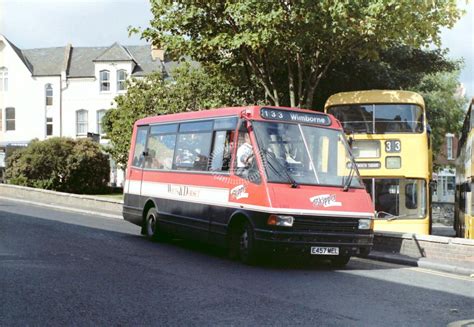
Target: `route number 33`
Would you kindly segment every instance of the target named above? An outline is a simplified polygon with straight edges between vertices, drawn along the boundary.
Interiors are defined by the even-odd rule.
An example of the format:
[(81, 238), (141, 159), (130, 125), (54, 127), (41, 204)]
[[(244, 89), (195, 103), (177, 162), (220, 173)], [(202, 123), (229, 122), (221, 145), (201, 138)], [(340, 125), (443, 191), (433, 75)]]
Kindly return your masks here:
[(385, 151), (388, 153), (400, 152), (401, 150), (401, 142), (398, 140), (387, 140), (385, 143)]

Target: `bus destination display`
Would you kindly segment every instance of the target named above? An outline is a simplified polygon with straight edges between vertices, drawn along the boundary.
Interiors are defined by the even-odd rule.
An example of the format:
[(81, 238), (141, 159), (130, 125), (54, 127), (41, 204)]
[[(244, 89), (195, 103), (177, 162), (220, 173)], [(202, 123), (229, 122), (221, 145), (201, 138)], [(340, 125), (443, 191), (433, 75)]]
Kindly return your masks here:
[(314, 113), (308, 113), (292, 111), (283, 110), (267, 108), (262, 108), (260, 113), (262, 118), (272, 120), (286, 121), (290, 122), (301, 123), (314, 124), (327, 126), (331, 125), (331, 121), (329, 117), (325, 115)]

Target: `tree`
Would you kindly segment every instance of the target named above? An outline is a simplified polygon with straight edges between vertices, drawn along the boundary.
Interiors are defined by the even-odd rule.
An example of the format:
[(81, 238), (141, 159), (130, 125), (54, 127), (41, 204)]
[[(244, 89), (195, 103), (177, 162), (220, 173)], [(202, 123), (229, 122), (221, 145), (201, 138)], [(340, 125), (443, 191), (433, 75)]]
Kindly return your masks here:
[(439, 152), (444, 140), (446, 133), (453, 133), (457, 134), (461, 129), (464, 116), (464, 108), (467, 102), (466, 98), (455, 95), (459, 86), (459, 71), (452, 72), (444, 72), (426, 75), (413, 90), (418, 92), (423, 96), (427, 110), (428, 121), (432, 129), (433, 151), (435, 157)]
[(450, 60), (446, 58), (447, 51), (439, 49), (433, 50), (423, 50), (405, 46), (398, 46), (381, 51), (377, 60), (371, 60), (367, 58), (359, 58), (358, 56), (349, 54), (333, 65), (326, 75), (321, 81), (316, 94), (315, 104), (317, 108), (323, 108), (325, 102), (330, 95), (340, 92), (376, 89), (402, 89), (409, 90), (417, 86), (426, 75), (444, 72), (450, 72), (460, 69), (460, 62)]
[(102, 193), (108, 184), (110, 169), (108, 156), (104, 154), (98, 144), (88, 139), (82, 139), (74, 140), (69, 138), (55, 137), (42, 141), (34, 140), (26, 148), (15, 151), (7, 160), (6, 179), (12, 184), (34, 187), (74, 193)]
[(243, 105), (253, 103), (261, 96), (254, 94), (254, 90), (242, 88), (236, 88), (232, 83), (231, 79), (225, 78), (209, 65), (205, 69), (201, 67), (194, 67), (189, 63), (183, 62), (171, 73), (171, 78), (165, 80), (160, 72), (151, 74), (142, 79), (134, 79), (128, 84), (127, 93), (114, 98), (118, 108), (107, 112), (102, 122), (106, 133), (111, 142), (111, 146), (106, 149), (118, 164), (125, 168), (127, 162), (133, 126), (136, 120), (153, 115), (158, 115), (237, 105)]
[[(331, 66), (349, 53), (362, 57), (376, 58), (380, 50), (396, 45), (406, 45), (418, 48), (432, 41), (439, 45), (439, 27), (451, 27), (460, 16), (455, 0), (427, 1), (395, 0), (367, 0), (363, 1), (341, 0), (278, 0), (272, 1), (250, 0), (203, 1), (183, 0), (177, 1), (151, 0), (153, 18), (150, 26), (141, 32), (142, 37), (165, 50), (174, 60), (186, 54), (204, 64), (215, 64), (224, 72), (230, 68), (241, 67), (248, 77), (258, 82), (264, 90), (266, 98), (273, 104), (312, 108), (315, 93), (321, 81)], [(139, 32), (132, 28), (130, 32)]]

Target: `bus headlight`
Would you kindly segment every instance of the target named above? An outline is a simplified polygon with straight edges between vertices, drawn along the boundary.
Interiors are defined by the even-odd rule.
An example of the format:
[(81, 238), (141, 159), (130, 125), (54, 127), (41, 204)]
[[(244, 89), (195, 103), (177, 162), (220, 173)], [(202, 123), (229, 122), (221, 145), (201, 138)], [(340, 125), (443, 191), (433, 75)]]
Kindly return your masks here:
[(270, 215), (267, 221), (267, 224), (270, 225), (274, 226), (291, 227), (293, 226), (294, 219), (292, 216), (274, 215)]
[(358, 225), (358, 229), (365, 230), (373, 229), (373, 220), (371, 219), (359, 219)]
[(401, 157), (397, 156), (389, 156), (391, 157), (386, 157), (386, 168), (389, 169), (397, 169), (401, 168)]

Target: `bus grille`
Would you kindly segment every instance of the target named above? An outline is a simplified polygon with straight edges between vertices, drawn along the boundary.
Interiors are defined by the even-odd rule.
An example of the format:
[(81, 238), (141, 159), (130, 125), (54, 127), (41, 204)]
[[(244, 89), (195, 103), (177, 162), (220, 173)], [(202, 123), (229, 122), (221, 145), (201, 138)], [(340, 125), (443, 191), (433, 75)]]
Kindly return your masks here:
[(307, 232), (347, 232), (349, 233), (358, 231), (358, 219), (350, 218), (343, 218), (335, 217), (337, 218), (308, 217), (305, 216), (301, 217), (295, 217), (293, 228), (294, 231)]

